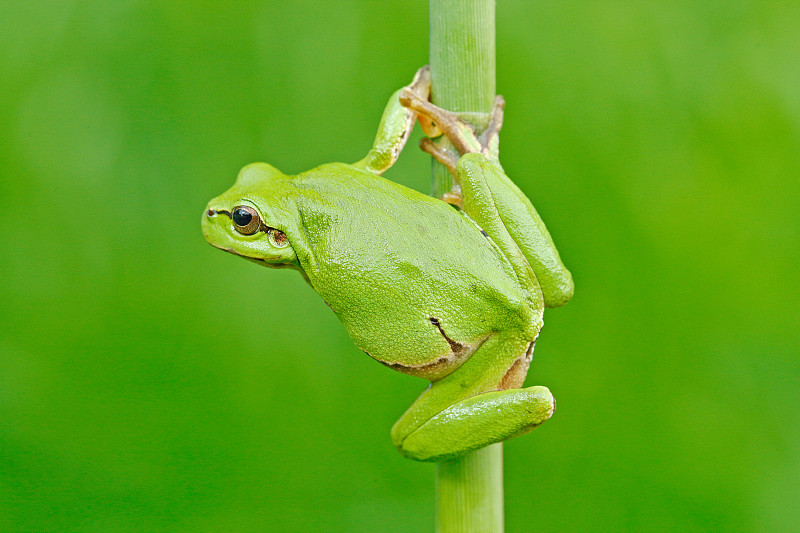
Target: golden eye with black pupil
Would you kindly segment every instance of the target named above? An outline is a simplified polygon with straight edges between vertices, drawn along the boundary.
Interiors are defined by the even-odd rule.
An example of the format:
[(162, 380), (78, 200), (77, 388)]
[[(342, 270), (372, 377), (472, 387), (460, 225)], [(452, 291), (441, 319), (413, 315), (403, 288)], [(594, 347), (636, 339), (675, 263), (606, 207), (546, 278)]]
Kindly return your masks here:
[(269, 228), (269, 236), (271, 241), (274, 246), (281, 248), (287, 246), (289, 242), (286, 234), (274, 228)]
[(260, 218), (256, 210), (248, 206), (239, 206), (234, 208), (231, 214), (231, 219), (233, 222), (236, 230), (240, 233), (246, 235), (251, 235), (257, 232), (261, 224)]

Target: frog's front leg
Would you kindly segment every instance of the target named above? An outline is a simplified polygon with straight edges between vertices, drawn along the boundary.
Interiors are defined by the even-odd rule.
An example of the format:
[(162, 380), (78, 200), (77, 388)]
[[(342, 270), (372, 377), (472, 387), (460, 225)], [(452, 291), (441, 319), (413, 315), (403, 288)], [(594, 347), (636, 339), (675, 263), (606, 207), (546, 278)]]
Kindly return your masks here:
[(515, 332), (497, 332), (488, 337), (475, 354), (456, 371), (431, 385), (396, 423), (392, 430), (392, 441), (406, 457), (423, 461), (442, 461), (526, 433), (551, 417), (555, 407), (553, 396), (546, 387), (512, 388), (521, 386), (530, 363), (533, 341), (528, 341)]
[[(430, 92), (430, 69), (426, 66), (418, 70), (411, 84), (395, 92), (390, 98), (384, 110), (373, 145), (367, 156), (352, 165), (379, 175), (392, 166), (399, 156), (408, 139), (418, 117), (414, 111), (400, 104), (399, 96), (408, 90), (419, 99), (427, 100)], [(424, 131), (428, 134), (435, 133), (428, 118), (424, 116), (419, 118)]]

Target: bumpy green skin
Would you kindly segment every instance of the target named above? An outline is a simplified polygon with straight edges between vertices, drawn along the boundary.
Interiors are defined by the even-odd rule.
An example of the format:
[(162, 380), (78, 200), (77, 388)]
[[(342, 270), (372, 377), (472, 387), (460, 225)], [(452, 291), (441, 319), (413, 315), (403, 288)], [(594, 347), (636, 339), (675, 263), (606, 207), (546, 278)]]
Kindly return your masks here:
[[(357, 164), (331, 163), (291, 177), (262, 162), (245, 166), (231, 189), (209, 203), (202, 222), (204, 235), (212, 245), (270, 267), (298, 269), (341, 320), (358, 348), (395, 370), (432, 380), (431, 385), (394, 426), (391, 437), (401, 453), (416, 460), (444, 460), (529, 431), (553, 414), (554, 398), (544, 386), (521, 389), (548, 296), (560, 305), (572, 294), (572, 282), (547, 232), (529, 201), (497, 166), (478, 153), (465, 154), (458, 162), (457, 171), (464, 199), (463, 211), (378, 176), (394, 162), (413, 123), (413, 113), (397, 104), (397, 92), (389, 102), (372, 152)], [(242, 235), (229, 215), (237, 206), (248, 206), (259, 215), (263, 231)], [(288, 243), (274, 241), (270, 227), (286, 235)]]

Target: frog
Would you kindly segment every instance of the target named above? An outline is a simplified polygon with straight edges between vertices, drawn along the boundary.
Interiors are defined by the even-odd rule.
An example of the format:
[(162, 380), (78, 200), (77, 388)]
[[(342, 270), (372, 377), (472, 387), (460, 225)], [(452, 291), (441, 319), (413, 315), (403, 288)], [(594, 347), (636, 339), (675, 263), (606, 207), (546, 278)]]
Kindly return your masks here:
[[(425, 379), (431, 383), (391, 428), (391, 441), (404, 456), (419, 461), (449, 461), (490, 445), (527, 433), (551, 417), (557, 404), (547, 386), (523, 386), (542, 324), (544, 308), (566, 305), (575, 291), (572, 275), (564, 265), (548, 231), (530, 200), (504, 172), (499, 160), (499, 136), (506, 102), (498, 95), (482, 133), (456, 113), (430, 103), (431, 85), (430, 70), (423, 66), (408, 85), (393, 93), (385, 107), (372, 148), (364, 158), (354, 163), (331, 162), (291, 176), (262, 161), (243, 167), (231, 188), (209, 202), (202, 216), (202, 232), (211, 245), (266, 267), (297, 269), (343, 324), (356, 346), (370, 357), (396, 371)], [(447, 167), (453, 177), (453, 188), (438, 199), (382, 177), (399, 156), (416, 122), (423, 128), (421, 148)]]

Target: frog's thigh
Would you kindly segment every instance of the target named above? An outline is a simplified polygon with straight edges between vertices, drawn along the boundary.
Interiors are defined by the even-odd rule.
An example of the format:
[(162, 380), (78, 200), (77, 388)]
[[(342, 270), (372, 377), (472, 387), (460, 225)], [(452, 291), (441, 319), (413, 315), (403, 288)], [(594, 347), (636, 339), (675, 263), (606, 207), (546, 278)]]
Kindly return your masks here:
[(428, 421), (405, 439), (402, 448), (404, 455), (414, 459), (425, 461), (437, 461), (449, 459), (510, 438), (526, 433), (550, 418), (555, 408), (555, 401), (548, 388), (540, 386), (525, 388), (489, 392), (470, 397), (446, 409)]
[(392, 429), (392, 440), (397, 447), (403, 450), (406, 438), (441, 412), (463, 400), (487, 392), (503, 388), (520, 386), (526, 374), (532, 351), (532, 341), (523, 339), (515, 332), (497, 332), (488, 337), (473, 355), (459, 369), (440, 380), (434, 382), (415, 402), (396, 423)]
[(571, 274), (564, 265), (545, 225), (528, 198), (501, 170), (482, 155), (473, 153), (462, 156), (457, 166), (463, 197), (465, 211), (508, 253), (514, 253), (513, 247), (509, 252), (504, 246), (505, 239), (511, 238), (530, 265), (537, 278), (543, 293), (545, 304), (549, 307), (556, 307), (567, 303), (572, 296), (574, 287)]

